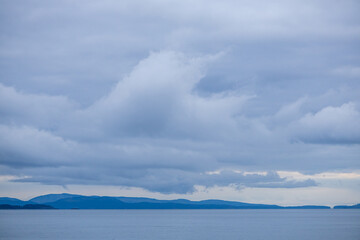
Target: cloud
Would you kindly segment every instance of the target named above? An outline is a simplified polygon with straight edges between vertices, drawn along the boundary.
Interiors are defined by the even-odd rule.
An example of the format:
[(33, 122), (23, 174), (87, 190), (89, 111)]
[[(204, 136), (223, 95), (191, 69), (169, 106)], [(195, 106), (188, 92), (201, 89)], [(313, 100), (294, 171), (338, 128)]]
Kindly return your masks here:
[[(206, 187), (235, 185), (240, 187), (283, 188), (314, 186), (315, 182), (305, 179), (294, 181), (272, 174), (278, 170), (316, 173), (359, 169), (359, 121), (358, 42), (359, 30), (358, 1), (337, 2), (309, 1), (275, 1), (270, 4), (266, 1), (199, 1), (174, 2), (152, 1), (90, 1), (37, 3), (25, 1), (16, 4), (9, 2), (0, 2), (1, 34), (0, 59), (0, 161), (2, 174), (22, 177), (21, 181), (31, 181), (46, 184), (95, 184), (139, 187), (153, 191), (168, 193), (191, 192), (198, 186)], [(236, 170), (269, 173), (247, 175)], [(216, 176), (205, 173), (229, 169)]]
[(108, 128), (111, 133), (117, 132), (121, 135), (146, 135), (160, 134), (166, 129), (167, 123), (181, 106), (184, 99), (189, 96), (194, 85), (201, 79), (204, 74), (202, 69), (205, 59), (187, 58), (181, 54), (173, 52), (163, 52), (159, 53), (153, 53), (147, 58), (139, 63), (130, 74), (117, 84), (113, 90), (108, 95), (97, 102), (84, 112), (94, 117), (101, 116), (99, 120), (102, 127)]
[(76, 142), (65, 140), (48, 132), (39, 130), (35, 128), (25, 126), (19, 127), (0, 125), (0, 141), (1, 157), (0, 164), (7, 166), (16, 168), (37, 167), (51, 166), (52, 167), (71, 164), (73, 158), (76, 158), (76, 154), (78, 146)]
[(49, 2), (38, 4), (21, 1), (22, 4), (2, 3), (1, 11), (4, 33), (0, 58), (1, 56), (2, 83), (33, 92), (67, 96), (86, 105), (91, 104), (106, 93), (117, 81), (118, 77), (128, 73), (137, 62), (146, 57), (150, 51), (160, 51), (169, 49), (181, 52), (209, 54), (229, 49), (236, 51), (225, 63), (219, 62), (219, 67), (229, 71), (220, 71), (227, 78), (252, 78), (257, 77), (258, 81), (289, 76), (298, 80), (301, 75), (316, 77), (323, 72), (343, 66), (347, 55), (352, 55), (357, 45), (359, 32), (357, 12), (359, 1), (348, 1), (341, 3), (334, 1), (323, 7), (323, 1), (309, 1), (304, 5), (303, 1), (275, 1), (270, 4), (266, 1), (202, 1), (186, 1), (166, 3), (162, 1), (149, 1), (145, 3), (141, 1), (108, 1), (100, 3), (96, 1), (60, 2)]
[(190, 57), (177, 52), (165, 51), (156, 53), (151, 53), (149, 57), (139, 62), (130, 74), (116, 84), (114, 88), (105, 96), (89, 107), (76, 112), (69, 119), (69, 125), (77, 127), (60, 129), (67, 136), (84, 138), (104, 136), (115, 138), (133, 137), (178, 138), (192, 139), (207, 138), (217, 138), (231, 134), (236, 130), (237, 121), (232, 117), (238, 114), (243, 104), (247, 102), (252, 96), (241, 95), (234, 91), (225, 92), (221, 94), (214, 94), (204, 97), (198, 95), (194, 88), (205, 74), (206, 66), (217, 59), (219, 55), (212, 56)]
[(12, 87), (7, 87), (0, 83), (0, 112), (2, 116), (0, 120), (1, 124), (14, 124), (18, 125), (25, 124), (47, 129), (53, 129), (59, 126), (63, 120), (63, 117), (72, 113), (77, 108), (77, 104), (71, 101), (67, 98), (63, 96), (53, 96), (42, 94), (29, 94), (20, 92)]
[(65, 168), (60, 170), (46, 169), (36, 176), (32, 177), (18, 178), (10, 181), (17, 182), (39, 182), (44, 184), (57, 185), (77, 184), (84, 185), (114, 185), (132, 187), (139, 187), (153, 192), (185, 194), (196, 192), (196, 186), (202, 186), (207, 188), (231, 186), (240, 189), (247, 187), (256, 188), (288, 188), (309, 187), (318, 185), (312, 179), (300, 180), (289, 180), (285, 178), (280, 178), (278, 174), (273, 172), (264, 174), (247, 174), (231, 171), (223, 171), (218, 174), (209, 174), (203, 173), (182, 171), (177, 169), (153, 169), (131, 171), (129, 168), (125, 174), (115, 174), (108, 168), (100, 174), (92, 169), (85, 169)]
[(357, 109), (354, 103), (350, 102), (337, 107), (328, 106), (313, 114), (309, 112), (296, 123), (296, 134), (299, 139), (306, 142), (319, 143), (360, 144), (360, 113)]
[(332, 69), (332, 73), (343, 77), (352, 78), (356, 78), (360, 77), (360, 67), (358, 66), (341, 66), (343, 67), (339, 67), (333, 70)]
[[(88, 107), (80, 107), (64, 97), (58, 97), (20, 93), (13, 88), (2, 86), (4, 102), (11, 103), (14, 107), (1, 106), (7, 118), (0, 129), (2, 133), (1, 146), (3, 156), (1, 164), (10, 168), (22, 169), (13, 172), (20, 176), (28, 176), (15, 181), (40, 182), (46, 184), (102, 184), (139, 187), (154, 191), (170, 193), (185, 193), (194, 191), (194, 186), (199, 185), (209, 187), (234, 185), (242, 187), (278, 187), (285, 188), (311, 186), (316, 185), (311, 179), (299, 182), (289, 181), (274, 174), (260, 175), (247, 175), (226, 171), (218, 175), (206, 175), (206, 171), (213, 171), (224, 167), (240, 169), (263, 169), (267, 171), (298, 168), (297, 158), (310, 158), (302, 163), (302, 168), (308, 168), (312, 163), (311, 158), (318, 151), (305, 146), (311, 152), (304, 156), (303, 148), (284, 142), (289, 133), (302, 139), (314, 135), (315, 128), (319, 133), (333, 131), (335, 125), (343, 127), (324, 138), (331, 142), (336, 134), (344, 135), (355, 132), (349, 130), (344, 134), (343, 128), (351, 127), (358, 117), (354, 104), (350, 103), (337, 108), (324, 108), (317, 113), (304, 115), (309, 98), (302, 98), (281, 108), (274, 116), (251, 118), (244, 115), (244, 107), (256, 98), (233, 91), (226, 91), (203, 96), (196, 90), (196, 86), (206, 74), (207, 69), (215, 61), (219, 61), (219, 56), (200, 56), (194, 57), (173, 51), (153, 52), (135, 67), (132, 72), (117, 83), (109, 93)], [(325, 154), (319, 162), (319, 167), (327, 164)], [(328, 151), (335, 157), (344, 155), (339, 151)], [(280, 153), (275, 149), (280, 147), (289, 149)], [(323, 124), (325, 120), (329, 122), (327, 126)], [(271, 155), (277, 156), (269, 161)], [(288, 131), (289, 127), (296, 130)], [(312, 135), (303, 135), (307, 132)]]
[[(231, 184), (242, 186), (292, 187), (297, 185), (274, 176), (252, 176), (230, 173), (223, 173), (219, 176), (203, 175), (207, 171), (221, 167), (218, 161), (211, 153), (202, 149), (213, 142), (226, 141), (240, 133), (239, 124), (243, 120), (238, 117), (242, 105), (251, 98), (230, 92), (203, 97), (194, 92), (194, 87), (204, 75), (205, 67), (213, 57), (190, 58), (175, 52), (151, 53), (148, 58), (140, 62), (129, 75), (119, 82), (110, 93), (89, 107), (83, 109), (75, 108), (64, 97), (39, 96), (19, 93), (12, 88), (2, 87), (11, 94), (3, 94), (5, 101), (24, 103), (29, 114), (13, 107), (14, 114), (6, 114), (13, 126), (2, 125), (0, 129), (2, 134), (1, 145), (3, 156), (1, 164), (13, 168), (21, 168), (20, 175), (31, 176), (16, 181), (29, 181), (47, 184), (109, 184), (145, 188), (153, 191), (191, 193), (196, 184), (209, 187), (217, 185), (224, 186)], [(44, 122), (31, 118), (34, 112), (40, 120), (46, 112), (50, 112)], [(46, 123), (50, 120), (59, 124), (48, 130)], [(57, 108), (60, 102), (64, 107)], [(90, 135), (95, 132), (100, 135)], [(25, 126), (26, 123), (34, 126)]]

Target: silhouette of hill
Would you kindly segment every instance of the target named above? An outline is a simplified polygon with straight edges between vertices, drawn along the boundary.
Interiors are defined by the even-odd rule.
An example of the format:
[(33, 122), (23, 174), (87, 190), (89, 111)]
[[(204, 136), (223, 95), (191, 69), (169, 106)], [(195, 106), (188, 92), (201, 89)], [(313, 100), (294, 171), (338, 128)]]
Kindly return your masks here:
[(343, 205), (339, 205), (334, 207), (334, 209), (360, 209), (360, 204), (356, 204), (356, 205), (349, 206)]
[(24, 205), (34, 203), (30, 201), (23, 201), (15, 198), (1, 197), (0, 198), (0, 204), (3, 205), (3, 204), (12, 205), (22, 206)]
[(0, 209), (56, 209), (53, 207), (48, 205), (40, 204), (26, 204), (22, 206), (18, 205), (2, 204), (0, 204)]
[(133, 197), (119, 197), (97, 196), (86, 196), (62, 193), (64, 194), (50, 194), (36, 197), (27, 202), (12, 198), (0, 198), (0, 204), (24, 206), (27, 204), (33, 204), (37, 205), (42, 204), (61, 209), (328, 209), (331, 207), (325, 206), (294, 206), (286, 207), (275, 205), (246, 203), (233, 201), (228, 201), (212, 199), (200, 201), (191, 201), (186, 199), (166, 200), (161, 200), (149, 198)]
[(82, 195), (77, 195), (71, 194), (64, 193), (60, 194), (49, 194), (36, 197), (33, 198), (28, 201), (36, 203), (41, 204), (49, 202), (53, 202), (58, 200), (68, 198), (81, 196)]

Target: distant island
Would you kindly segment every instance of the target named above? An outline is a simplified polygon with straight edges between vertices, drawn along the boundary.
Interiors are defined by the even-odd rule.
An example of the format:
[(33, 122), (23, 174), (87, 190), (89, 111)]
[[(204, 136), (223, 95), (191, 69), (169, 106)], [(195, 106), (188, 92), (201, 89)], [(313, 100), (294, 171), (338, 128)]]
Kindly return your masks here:
[[(0, 197), (0, 209), (330, 209), (330, 206), (304, 205), (306, 206), (285, 206), (262, 204), (256, 204), (232, 201), (216, 200), (191, 201), (186, 199), (166, 200), (161, 200), (149, 198), (133, 197), (119, 197), (97, 196), (87, 196), (63, 193), (64, 194), (52, 194), (44, 195), (33, 198), (28, 201), (24, 201), (14, 198)], [(347, 209), (360, 208), (360, 204), (352, 206), (335, 206), (334, 209)]]
[(26, 204), (22, 206), (20, 205), (1, 204), (0, 205), (0, 209), (56, 209), (53, 207), (48, 205), (40, 204)]
[(360, 209), (360, 204), (356, 204), (356, 205), (347, 206), (343, 205), (335, 206), (334, 209)]

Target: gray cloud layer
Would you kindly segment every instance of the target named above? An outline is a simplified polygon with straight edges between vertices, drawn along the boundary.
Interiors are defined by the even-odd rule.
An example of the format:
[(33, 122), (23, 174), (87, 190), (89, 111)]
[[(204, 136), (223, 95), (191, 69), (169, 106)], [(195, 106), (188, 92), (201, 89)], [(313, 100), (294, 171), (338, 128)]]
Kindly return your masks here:
[[(312, 172), (359, 169), (360, 118), (359, 97), (359, 51), (360, 21), (355, 9), (360, 7), (356, 1), (330, 2), (317, 1), (301, 2), (276, 1), (271, 4), (265, 1), (207, 1), (166, 3), (159, 1), (144, 3), (133, 1), (48, 2), (26, 1), (22, 4), (3, 1), (0, 13), (2, 27), (0, 53), (1, 80), (0, 85), (0, 173), (21, 176), (17, 181), (64, 185), (71, 184), (98, 184), (137, 187), (165, 193), (184, 193), (194, 191), (194, 186), (281, 187), (303, 187), (316, 185), (312, 180), (296, 182), (278, 176), (274, 171), (281, 170)], [(244, 171), (264, 171), (268, 174), (245, 174)]]

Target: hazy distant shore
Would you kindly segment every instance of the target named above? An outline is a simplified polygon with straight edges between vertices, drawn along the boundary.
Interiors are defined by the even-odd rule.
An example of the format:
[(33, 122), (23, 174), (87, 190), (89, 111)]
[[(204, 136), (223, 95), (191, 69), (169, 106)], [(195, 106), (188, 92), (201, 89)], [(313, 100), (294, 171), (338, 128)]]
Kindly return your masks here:
[[(28, 201), (24, 201), (14, 198), (8, 198), (6, 197), (0, 198), (0, 209), (332, 209), (328, 206), (309, 205), (301, 206), (284, 206), (265, 204), (257, 204), (231, 201), (217, 200), (215, 199), (199, 201), (191, 201), (186, 199), (166, 200), (161, 200), (149, 198), (131, 197), (119, 197), (97, 196), (87, 196), (68, 194), (49, 194), (33, 198)], [(360, 204), (349, 206), (340, 205), (333, 208), (335, 209), (360, 209)]]

